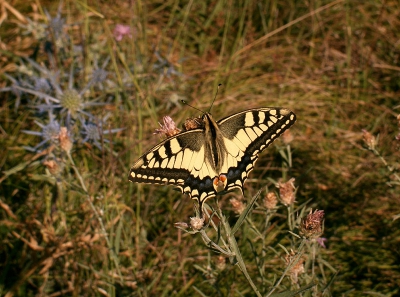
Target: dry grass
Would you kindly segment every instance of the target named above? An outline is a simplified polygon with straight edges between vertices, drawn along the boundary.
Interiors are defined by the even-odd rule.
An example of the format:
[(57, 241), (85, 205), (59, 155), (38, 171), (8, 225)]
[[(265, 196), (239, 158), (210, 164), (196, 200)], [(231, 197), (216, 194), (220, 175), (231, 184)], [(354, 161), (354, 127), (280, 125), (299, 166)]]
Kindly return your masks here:
[[(130, 184), (127, 180), (129, 168), (142, 152), (156, 144), (159, 139), (152, 134), (164, 114), (181, 123), (198, 112), (180, 105), (179, 98), (202, 110), (208, 110), (218, 83), (223, 84), (212, 110), (214, 118), (218, 119), (246, 108), (268, 106), (283, 106), (293, 110), (299, 119), (291, 131), (294, 136), (291, 146), (292, 165), (289, 169), (281, 156), (287, 151), (281, 140), (262, 154), (246, 186), (247, 203), (261, 189), (275, 190), (273, 182), (281, 178), (296, 177), (296, 204), (288, 208), (282, 205), (273, 213), (266, 212), (260, 198), (256, 207), (235, 236), (250, 276), (264, 297), (285, 272), (284, 250), (299, 249), (301, 240), (291, 235), (288, 230), (298, 233), (299, 215), (303, 216), (312, 208), (324, 209), (326, 216), (323, 237), (327, 237), (327, 249), (318, 249), (310, 243), (305, 244), (305, 273), (300, 273), (297, 285), (285, 276), (276, 291), (294, 290), (318, 280), (318, 284), (302, 296), (364, 296), (368, 295), (395, 296), (400, 285), (399, 220), (392, 219), (400, 213), (399, 182), (397, 175), (399, 155), (398, 125), (400, 57), (400, 6), (398, 1), (284, 1), (215, 1), (207, 2), (151, 1), (147, 3), (119, 1), (118, 5), (105, 1), (78, 2), (65, 0), (59, 15), (64, 18), (59, 41), (45, 10), (54, 21), (59, 4), (44, 1), (27, 4), (17, 1), (1, 2), (0, 80), (1, 94), (0, 125), (1, 165), (0, 186), (0, 295), (15, 296), (105, 295), (112, 296), (255, 296), (248, 282), (239, 269), (207, 248), (198, 234), (192, 235), (175, 228), (173, 223), (187, 221), (194, 215), (192, 202), (169, 187)], [(84, 94), (85, 100), (97, 98), (106, 105), (87, 108), (98, 120), (109, 114), (104, 130), (125, 127), (123, 131), (105, 134), (99, 139), (100, 149), (92, 142), (83, 142), (78, 120), (71, 136), (75, 141), (70, 154), (55, 146), (41, 147), (42, 152), (28, 152), (24, 147), (38, 145), (40, 137), (27, 134), (21, 130), (41, 130), (35, 121), (48, 124), (48, 115), (35, 108), (46, 101), (27, 90), (35, 77), (53, 77), (63, 91), (71, 87), (80, 91), (89, 83), (94, 69), (102, 68), (105, 62), (106, 78), (88, 87)], [(379, 137), (377, 149), (391, 168), (387, 168), (379, 157), (367, 150), (363, 141), (362, 128)], [(241, 197), (235, 192), (219, 199), (222, 210), (233, 227), (238, 217), (228, 199)], [(125, 24), (131, 27), (131, 35), (117, 41), (113, 35), (115, 24)], [(43, 163), (51, 157), (63, 167), (55, 174)], [(26, 59), (28, 56), (50, 72), (47, 76)], [(58, 113), (62, 127), (68, 123), (64, 114)], [(209, 205), (217, 208), (214, 199)]]

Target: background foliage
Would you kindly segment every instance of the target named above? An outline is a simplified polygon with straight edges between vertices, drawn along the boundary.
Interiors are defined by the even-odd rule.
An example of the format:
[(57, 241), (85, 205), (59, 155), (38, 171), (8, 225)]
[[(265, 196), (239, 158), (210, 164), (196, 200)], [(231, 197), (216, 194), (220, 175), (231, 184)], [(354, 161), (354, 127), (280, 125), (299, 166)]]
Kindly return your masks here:
[[(294, 138), (290, 145), (291, 167), (284, 158), (285, 144), (280, 140), (263, 154), (246, 185), (244, 203), (260, 191), (264, 197), (268, 190), (274, 192), (277, 179), (296, 178), (296, 204), (289, 207), (280, 204), (266, 225), (261, 199), (236, 236), (249, 273), (260, 288), (272, 287), (285, 271), (284, 251), (299, 248), (298, 243), (290, 233), (290, 221), (296, 222), (311, 209), (324, 209), (326, 248), (317, 249), (315, 272), (308, 260), (297, 285), (286, 277), (276, 290), (290, 290), (317, 280), (319, 285), (302, 294), (306, 296), (396, 296), (400, 288), (399, 220), (394, 220), (400, 212), (398, 168), (399, 150), (400, 38), (400, 5), (398, 1), (293, 1), (216, 0), (212, 1), (38, 1), (0, 1), (0, 72), (1, 78), (0, 153), (0, 294), (7, 296), (188, 296), (254, 296), (240, 269), (206, 248), (199, 234), (191, 235), (173, 227), (176, 222), (187, 222), (194, 214), (192, 201), (167, 187), (130, 184), (127, 180), (129, 168), (142, 153), (161, 139), (152, 133), (165, 114), (179, 123), (198, 112), (179, 103), (182, 98), (201, 110), (208, 110), (218, 83), (223, 83), (211, 113), (218, 119), (247, 108), (267, 106), (283, 106), (295, 111), (298, 119), (291, 131)], [(230, 198), (242, 199), (237, 191), (221, 198), (218, 203), (231, 224), (238, 219)], [(58, 136), (61, 127), (67, 127), (71, 148), (67, 150)], [(363, 141), (362, 128), (379, 137), (373, 143)], [(263, 230), (264, 237), (257, 236), (257, 230)]]

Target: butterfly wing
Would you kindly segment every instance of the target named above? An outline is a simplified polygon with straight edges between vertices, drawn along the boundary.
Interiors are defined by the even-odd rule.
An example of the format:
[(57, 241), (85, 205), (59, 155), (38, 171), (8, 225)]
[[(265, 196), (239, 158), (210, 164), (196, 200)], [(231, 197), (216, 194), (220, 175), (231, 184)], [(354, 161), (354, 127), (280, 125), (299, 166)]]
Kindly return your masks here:
[[(221, 133), (226, 151), (226, 156), (218, 174), (207, 161), (213, 158), (207, 155), (212, 152), (206, 150), (204, 129), (195, 129), (180, 133), (165, 140), (145, 153), (130, 169), (129, 180), (133, 182), (161, 184), (171, 184), (177, 186), (180, 191), (199, 201), (200, 210), (204, 201), (217, 195), (238, 188), (243, 192), (243, 185), (258, 158), (258, 154), (265, 149), (278, 137), (295, 122), (296, 118), (293, 112), (287, 109), (279, 108), (263, 108), (243, 111), (225, 118), (217, 122), (218, 128), (214, 133)], [(224, 191), (217, 191), (213, 183), (215, 178), (221, 174), (227, 177), (227, 182)]]
[(252, 170), (260, 152), (264, 150), (277, 138), (286, 130), (296, 122), (296, 116), (292, 111), (282, 108), (262, 108), (243, 111), (225, 118), (217, 122), (220, 130), (224, 137), (225, 145), (228, 155), (224, 170), (226, 173), (227, 180), (226, 191), (238, 188), (243, 192), (243, 186), (249, 174)]
[(159, 184), (171, 184), (177, 186), (180, 191), (187, 194), (193, 199), (204, 200), (208, 193), (214, 190), (212, 184), (212, 179), (217, 175), (213, 169), (205, 161), (204, 129), (194, 129), (171, 137), (165, 140), (142, 155), (136, 163), (132, 166), (129, 176), (129, 180), (133, 182)]

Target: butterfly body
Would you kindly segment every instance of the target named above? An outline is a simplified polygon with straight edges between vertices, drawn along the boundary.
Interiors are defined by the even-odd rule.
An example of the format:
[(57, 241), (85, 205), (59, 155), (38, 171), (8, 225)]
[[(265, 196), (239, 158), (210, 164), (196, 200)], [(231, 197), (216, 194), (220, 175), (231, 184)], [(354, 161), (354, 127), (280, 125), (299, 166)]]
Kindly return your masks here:
[(207, 199), (237, 188), (243, 192), (243, 186), (258, 157), (259, 153), (265, 149), (278, 137), (295, 122), (296, 118), (295, 114), (286, 108), (260, 108), (247, 110), (232, 115), (216, 122), (208, 112), (203, 115), (201, 125), (197, 128), (180, 133), (166, 139), (142, 155), (130, 170), (129, 181), (137, 182), (175, 185), (180, 191), (199, 201), (200, 208)]

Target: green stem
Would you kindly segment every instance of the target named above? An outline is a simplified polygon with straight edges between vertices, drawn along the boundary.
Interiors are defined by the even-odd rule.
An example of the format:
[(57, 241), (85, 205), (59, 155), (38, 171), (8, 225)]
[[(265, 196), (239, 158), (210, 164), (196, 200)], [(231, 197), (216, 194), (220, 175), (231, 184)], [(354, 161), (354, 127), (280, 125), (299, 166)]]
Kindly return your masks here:
[(236, 257), (237, 263), (239, 267), (244, 275), (257, 296), (257, 297), (261, 297), (262, 296), (248, 273), (244, 262), (242, 257), (236, 240), (233, 233), (232, 232), (228, 222), (227, 222), (225, 217), (222, 213), (219, 207), (218, 206), (218, 211), (223, 225), (226, 233), (228, 237), (228, 242), (231, 249), (235, 255)]
[(107, 243), (107, 245), (111, 253), (111, 258), (113, 259), (116, 268), (120, 277), (121, 281), (123, 281), (121, 272), (119, 266), (118, 259), (113, 249), (110, 241), (107, 235), (107, 234), (103, 221), (101, 217), (98, 213), (90, 198), (90, 196), (88, 193), (86, 186), (80, 173), (74, 162), (70, 152), (67, 152), (67, 154), (68, 158), (72, 165), (73, 170), (74, 170), (77, 177), (86, 196), (88, 202), (93, 212), (99, 223), (102, 232), (105, 239)]
[(271, 295), (278, 287), (283, 280), (289, 270), (299, 261), (301, 256), (302, 256), (302, 250), (305, 244), (306, 240), (304, 239), (303, 239), (298, 249), (298, 253), (294, 259), (287, 265), (287, 267), (282, 275), (278, 281), (271, 290), (266, 296), (267, 297)]

